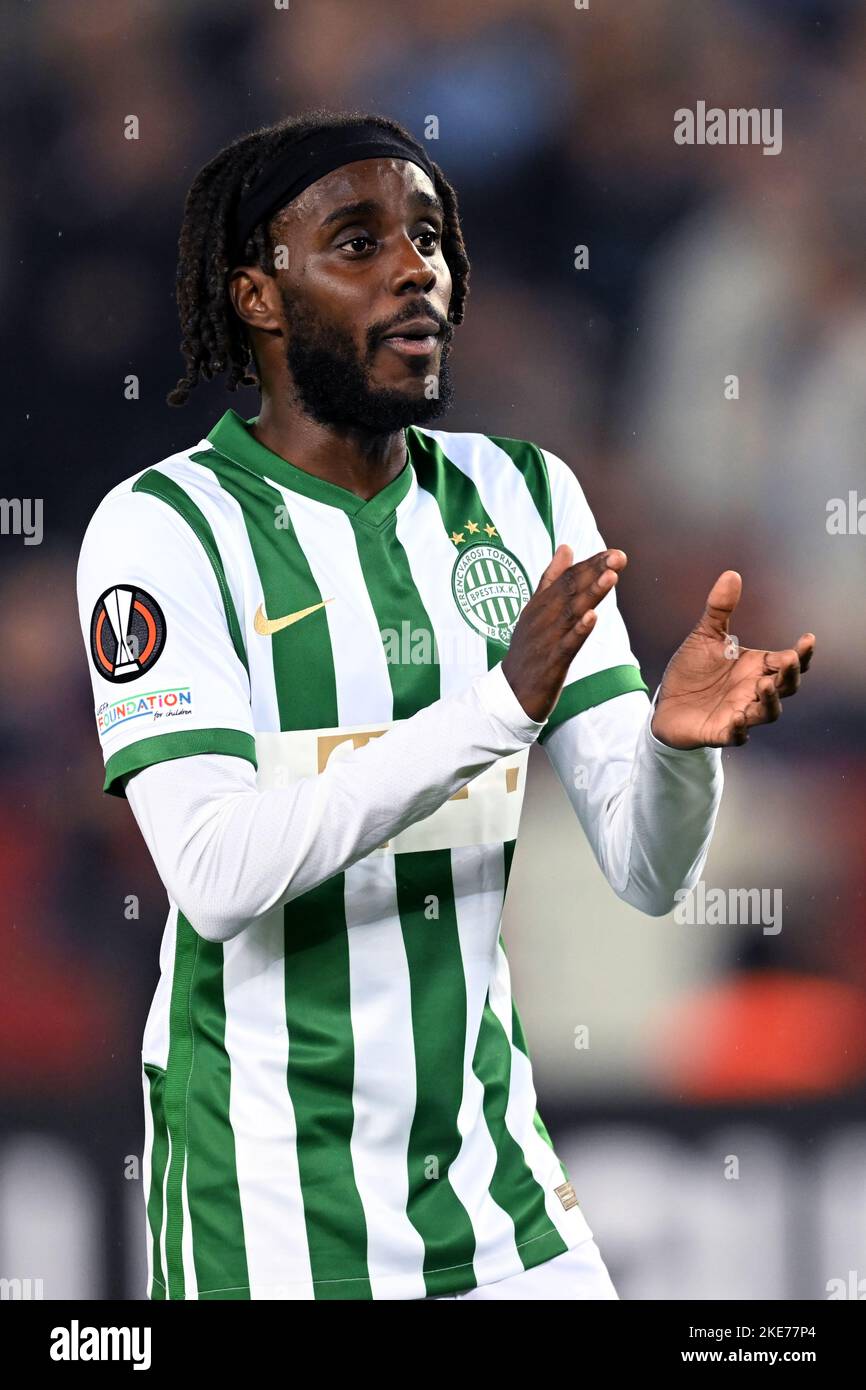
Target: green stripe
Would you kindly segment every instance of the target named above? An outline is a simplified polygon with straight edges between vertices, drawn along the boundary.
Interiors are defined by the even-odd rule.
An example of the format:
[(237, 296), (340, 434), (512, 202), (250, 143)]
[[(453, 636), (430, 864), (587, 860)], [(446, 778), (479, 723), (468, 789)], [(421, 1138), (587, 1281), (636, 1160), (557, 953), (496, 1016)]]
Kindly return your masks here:
[[(509, 884), (514, 855), (517, 842), (516, 838), (503, 842), (504, 873), (503, 890), (503, 902)], [(500, 942), (504, 951), (505, 949), (504, 942), (500, 934)]]
[(225, 1044), (226, 1017), (223, 977), (224, 945), (200, 939), (189, 1011), (195, 1042), (194, 1065), (190, 1075), (186, 1098), (187, 1123), (194, 1138), (187, 1157), (187, 1188), (195, 1267), (199, 1297), (214, 1296), (248, 1300), (250, 1294), (234, 1140), (230, 1117), (231, 1067)]
[(287, 1083), (296, 1119), (298, 1164), (304, 1204), (312, 1276), (316, 1300), (372, 1299), (368, 1270), (366, 1220), (355, 1180), (350, 1144), (353, 1130), (354, 1043), (350, 1009), (349, 956), (344, 901), (344, 874), (338, 874), (285, 906), (285, 991), (289, 1046)]
[[(380, 633), (394, 631), (397, 635), (396, 650), (401, 660), (390, 659), (392, 643), (383, 640), (393, 699), (393, 719), (406, 719), (438, 699), (440, 694), (439, 665), (433, 658), (437, 654), (433, 626), (414, 582), (405, 549), (396, 535), (396, 516), (392, 516), (378, 529), (374, 530), (365, 524), (352, 520), (361, 570)], [(402, 661), (404, 644), (402, 640), (404, 622), (408, 624), (410, 639), (408, 656), (430, 655), (430, 661)]]
[(552, 552), (556, 547), (553, 508), (548, 471), (541, 449), (531, 442), (489, 435), (488, 438), (508, 455), (522, 474), (535, 507), (548, 532), (551, 542)]
[[(222, 596), (228, 629), (236, 652), (249, 676), (249, 668), (241, 629), (221, 558), (210, 524), (195, 502), (171, 477), (151, 468), (133, 483), (132, 491), (145, 493), (157, 497), (178, 512), (189, 525), (200, 542), (210, 561)], [(193, 462), (205, 461), (207, 454), (191, 455)]]
[(167, 1297), (171, 1299), (185, 1299), (185, 1286), (182, 1261), (183, 1217), (181, 1196), (184, 1159), (187, 1143), (186, 1093), (192, 1067), (194, 1049), (189, 1006), (198, 950), (201, 940), (178, 910), (173, 978), (169, 1016), (170, 1041), (164, 1092), (165, 1120), (171, 1142), (171, 1151), (166, 1189), (165, 1237)]
[[(516, 1005), (512, 998), (512, 1043), (530, 1060), (529, 1051), (525, 1035)], [(536, 1107), (533, 1119), (533, 1124), (537, 1132), (555, 1155), (555, 1150), (549, 1133)], [(564, 1163), (557, 1157), (564, 1179), (569, 1181), (569, 1175)]]
[(531, 1246), (543, 1239), (551, 1255), (564, 1252), (567, 1247), (551, 1223), (545, 1208), (544, 1191), (533, 1175), (521, 1147), (508, 1130), (505, 1119), (511, 1084), (511, 1049), (510, 1040), (490, 1005), (489, 995), (485, 1005), (472, 1068), (484, 1087), (483, 1107), (486, 1123), (496, 1150), (496, 1164), (490, 1187), (491, 1196), (514, 1221), (516, 1246), (526, 1269), (536, 1262)]
[[(222, 458), (216, 451), (200, 455), (200, 461), (212, 470), (222, 487), (241, 507), (255, 564), (262, 587), (265, 611), (270, 620), (322, 602), (331, 596), (320, 592), (305, 554), (297, 538), (280, 492), (259, 476)], [(252, 635), (251, 640), (267, 644), (271, 651), (281, 730), (314, 729), (338, 725), (338, 708), (334, 664), (325, 609), (319, 609), (304, 621), (269, 636)]]
[(564, 686), (557, 704), (538, 738), (538, 743), (543, 743), (554, 729), (566, 719), (619, 695), (636, 691), (649, 693), (638, 666), (631, 664), (623, 664), (584, 677)]
[[(408, 1147), (409, 1194), (406, 1213), (425, 1245), (424, 1274), (427, 1294), (462, 1291), (477, 1286), (473, 1266), (476, 1244), (470, 1217), (451, 1186), (449, 1171), (463, 1141), (456, 1122), (463, 1098), (467, 1002), (454, 896), (450, 849), (395, 854), (395, 873), (398, 905), (409, 970), (417, 1094)], [(438, 902), (438, 918), (426, 915), (431, 894)]]
[(529, 1052), (525, 1035), (516, 1005), (512, 996), (512, 1040), (515, 1046), (529, 1059)]
[[(488, 540), (484, 526), (495, 526), (495, 521), (484, 508), (480, 495), (469, 477), (446, 457), (439, 445), (432, 437), (410, 428), (406, 433), (419, 486), (431, 493), (437, 503), (447, 535), (463, 534), (466, 542)], [(486, 641), (488, 670), (500, 662), (508, 649), (508, 644), (489, 638), (482, 638)], [(468, 520), (478, 525), (479, 530), (470, 534), (465, 528)], [(462, 547), (460, 543), (454, 543), (454, 556), (455, 562)], [(490, 539), (495, 543), (503, 544), (498, 532)]]
[(146, 1063), (143, 1069), (148, 1082), (148, 1102), (152, 1123), (151, 1170), (150, 1189), (146, 1196), (146, 1210), (152, 1248), (152, 1262), (153, 1282), (148, 1296), (155, 1301), (165, 1300), (166, 1295), (165, 1282), (160, 1243), (163, 1215), (163, 1188), (168, 1151), (168, 1139), (164, 1111), (164, 1097), (165, 1075), (163, 1069)]
[(114, 753), (106, 763), (103, 790), (113, 795), (125, 797), (124, 780), (134, 772), (163, 761), (204, 753), (219, 753), (242, 757), (257, 767), (255, 741), (252, 735), (234, 729), (200, 729), (196, 730), (180, 730), (139, 740)]

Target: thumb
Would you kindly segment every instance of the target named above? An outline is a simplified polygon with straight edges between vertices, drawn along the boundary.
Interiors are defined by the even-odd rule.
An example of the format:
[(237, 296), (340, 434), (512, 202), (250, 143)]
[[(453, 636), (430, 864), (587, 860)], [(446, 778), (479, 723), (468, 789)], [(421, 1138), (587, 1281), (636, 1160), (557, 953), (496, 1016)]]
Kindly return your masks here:
[(728, 622), (738, 603), (742, 592), (742, 578), (738, 572), (729, 570), (722, 573), (717, 579), (709, 592), (702, 620), (703, 625), (710, 627), (715, 633), (728, 634)]
[(546, 589), (567, 569), (573, 564), (573, 550), (569, 545), (561, 544), (556, 548), (552, 560), (542, 574), (537, 587), (540, 590)]

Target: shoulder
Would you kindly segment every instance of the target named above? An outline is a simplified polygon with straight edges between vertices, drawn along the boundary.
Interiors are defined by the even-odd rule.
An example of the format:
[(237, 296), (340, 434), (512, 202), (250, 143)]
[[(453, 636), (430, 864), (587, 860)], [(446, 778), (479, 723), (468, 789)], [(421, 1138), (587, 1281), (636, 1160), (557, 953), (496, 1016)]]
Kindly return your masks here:
[(414, 426), (411, 431), (417, 441), (438, 448), (445, 456), (459, 467), (497, 463), (501, 466), (508, 459), (519, 473), (544, 476), (551, 485), (561, 485), (564, 476), (575, 478), (572, 469), (555, 453), (541, 444), (528, 440), (484, 432), (458, 432)]
[(549, 493), (548, 452), (531, 441), (480, 432), (461, 432), (413, 427), (412, 434), (420, 448), (438, 452), (446, 461), (473, 478), (493, 475), (499, 478), (512, 478), (516, 483), (523, 479), (534, 493)]
[(84, 534), (79, 554), (79, 572), (95, 559), (108, 554), (119, 558), (150, 554), (157, 550), (164, 558), (166, 551), (185, 550), (191, 555), (197, 554), (191, 522), (210, 489), (219, 485), (200, 460), (212, 447), (204, 440), (187, 449), (171, 455), (123, 479), (108, 491), (93, 512)]
[(449, 431), (413, 425), (410, 432), (422, 443), (428, 441), (441, 450), (445, 456), (458, 464), (481, 459), (493, 460), (504, 453), (518, 468), (537, 464), (546, 451), (533, 442), (485, 432), (469, 432)]
[(422, 448), (435, 450), (446, 460), (474, 480), (495, 478), (521, 492), (528, 490), (537, 508), (544, 514), (556, 514), (567, 508), (590, 511), (583, 489), (573, 469), (558, 455), (544, 446), (529, 440), (479, 432), (459, 432), (413, 427), (413, 435)]

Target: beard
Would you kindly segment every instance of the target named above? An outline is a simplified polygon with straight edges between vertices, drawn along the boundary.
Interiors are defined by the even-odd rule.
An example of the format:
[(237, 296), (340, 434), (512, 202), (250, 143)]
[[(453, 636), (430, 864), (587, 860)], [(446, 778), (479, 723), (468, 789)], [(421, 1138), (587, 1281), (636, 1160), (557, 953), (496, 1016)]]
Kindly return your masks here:
[[(432, 376), (429, 358), (409, 358), (406, 364), (418, 379), (420, 389), (416, 392), (373, 385), (371, 378), (374, 354), (381, 340), (379, 329), (368, 329), (366, 354), (360, 354), (350, 332), (315, 313), (303, 299), (284, 289), (281, 294), (285, 316), (292, 329), (285, 348), (287, 366), (303, 410), (323, 426), (357, 430), (374, 435), (393, 433), (413, 424), (423, 424), (444, 414), (453, 400), (453, 388), (447, 361), (454, 328), (449, 324), (442, 327), (442, 344), (435, 395), (428, 396), (426, 388)], [(427, 313), (424, 305), (414, 307), (413, 313)]]

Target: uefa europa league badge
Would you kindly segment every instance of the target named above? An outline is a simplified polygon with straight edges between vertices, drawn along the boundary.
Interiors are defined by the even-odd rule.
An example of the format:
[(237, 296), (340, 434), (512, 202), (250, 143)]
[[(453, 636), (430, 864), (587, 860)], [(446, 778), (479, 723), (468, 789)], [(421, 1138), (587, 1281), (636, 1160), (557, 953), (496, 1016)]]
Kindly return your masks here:
[(91, 619), (90, 642), (92, 660), (98, 673), (112, 683), (124, 683), (135, 679), (149, 671), (157, 661), (165, 645), (166, 623), (161, 607), (150, 594), (134, 586), (116, 585), (106, 590), (96, 602)]

